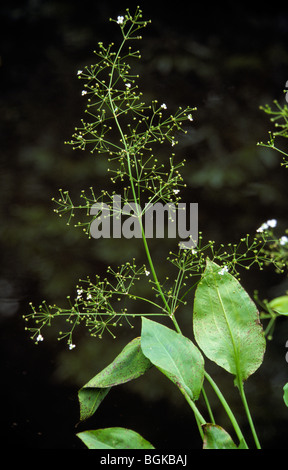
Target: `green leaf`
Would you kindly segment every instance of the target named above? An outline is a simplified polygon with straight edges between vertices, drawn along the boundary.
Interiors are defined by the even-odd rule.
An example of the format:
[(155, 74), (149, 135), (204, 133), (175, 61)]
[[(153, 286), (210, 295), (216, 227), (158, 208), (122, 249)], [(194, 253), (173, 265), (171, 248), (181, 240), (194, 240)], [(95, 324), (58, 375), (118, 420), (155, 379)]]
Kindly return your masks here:
[(154, 447), (146, 440), (136, 432), (125, 428), (117, 427), (112, 427), (114, 428), (109, 428), (87, 431), (76, 434), (89, 449), (154, 449)]
[(215, 449), (238, 449), (238, 448), (228, 433), (221, 427), (217, 425), (211, 424), (207, 424), (203, 426), (204, 435), (203, 444), (203, 449), (210, 449), (208, 450)]
[(144, 354), (148, 359), (182, 391), (188, 392), (189, 396), (194, 400), (198, 399), (202, 387), (204, 376), (204, 360), (202, 355), (198, 348), (186, 337), (158, 323), (142, 317), (141, 347)]
[(285, 296), (281, 296), (274, 299), (268, 304), (274, 311), (281, 315), (288, 315), (288, 297), (286, 294)]
[(193, 320), (193, 326), (195, 338), (199, 346), (209, 359), (215, 362), (236, 377), (236, 385), (245, 380), (258, 369), (262, 362), (266, 344), (264, 335), (257, 308), (247, 293), (232, 275), (224, 271), (215, 263), (207, 259), (205, 271), (195, 293)]
[(143, 355), (140, 344), (140, 338), (136, 338), (127, 344), (120, 354), (116, 357), (114, 361), (99, 373), (92, 379), (78, 392), (78, 396), (80, 405), (80, 419), (84, 420), (93, 415), (100, 404), (109, 391), (112, 386), (122, 384), (137, 378), (145, 373), (152, 365), (148, 359)]
[(288, 384), (287, 382), (283, 388), (284, 393), (283, 398), (285, 404), (288, 408)]

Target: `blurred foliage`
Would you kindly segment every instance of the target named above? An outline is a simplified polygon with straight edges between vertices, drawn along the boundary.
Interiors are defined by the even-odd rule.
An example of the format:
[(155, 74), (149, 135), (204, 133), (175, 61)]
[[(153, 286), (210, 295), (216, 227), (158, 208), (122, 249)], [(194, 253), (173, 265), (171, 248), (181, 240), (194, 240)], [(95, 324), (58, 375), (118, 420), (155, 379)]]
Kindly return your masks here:
[[(0, 184), (1, 208), (0, 242), (1, 250), (0, 295), (0, 317), (2, 324), (17, 325), (17, 335), (26, 335), (18, 325), (30, 299), (36, 304), (44, 299), (60, 304), (74, 289), (80, 278), (105, 272), (107, 264), (124, 262), (134, 257), (139, 265), (144, 262), (142, 245), (123, 240), (90, 240), (78, 229), (66, 226), (64, 221), (54, 214), (51, 198), (57, 196), (59, 188), (67, 189), (78, 197), (82, 188), (102, 189), (107, 187), (105, 159), (74, 151), (63, 143), (71, 136), (81, 117), (84, 107), (76, 74), (78, 69), (94, 61), (93, 51), (98, 41), (116, 41), (118, 30), (106, 20), (121, 13), (119, 6), (111, 2), (22, 0), (1, 2), (1, 60), (0, 75), (2, 95), (0, 103), (1, 129)], [(234, 6), (218, 11), (186, 3), (174, 5), (148, 4), (142, 6), (144, 17), (153, 21), (141, 43), (142, 61), (135, 63), (136, 73), (140, 74), (145, 97), (161, 100), (170, 108), (187, 105), (199, 108), (194, 117), (194, 125), (174, 149), (180, 160), (186, 157), (187, 165), (183, 174), (188, 186), (182, 202), (199, 202), (199, 229), (210, 239), (233, 242), (249, 232), (253, 233), (262, 222), (273, 216), (287, 225), (287, 203), (288, 189), (285, 170), (280, 167), (280, 157), (268, 149), (257, 147), (256, 143), (266, 137), (269, 125), (259, 106), (276, 99), (284, 101), (283, 89), (287, 80), (288, 53), (287, 49), (288, 17), (280, 11), (256, 11), (239, 9), (235, 15)], [(138, 330), (125, 331), (114, 340), (108, 338), (99, 342), (88, 339), (84, 331), (73, 353), (57, 347), (54, 380), (79, 386), (109, 362)], [(264, 373), (258, 377), (272, 404), (285, 369), (284, 352), (280, 347), (280, 356), (268, 346), (268, 367), (278, 368), (278, 378), (268, 383)], [(260, 291), (280, 282), (280, 278), (269, 273), (267, 278), (247, 278), (251, 293), (256, 286)], [(171, 246), (155, 241), (153, 247), (156, 265), (159, 258), (163, 278), (168, 267), (162, 261)], [(138, 393), (151, 398), (149, 380), (153, 380), (155, 392), (155, 377), (151, 375), (145, 384), (133, 385)], [(157, 397), (171, 396), (160, 383)], [(5, 342), (8, 349), (3, 354), (10, 354), (14, 344)], [(273, 407), (277, 420), (282, 414)], [(189, 307), (183, 322), (189, 321)]]

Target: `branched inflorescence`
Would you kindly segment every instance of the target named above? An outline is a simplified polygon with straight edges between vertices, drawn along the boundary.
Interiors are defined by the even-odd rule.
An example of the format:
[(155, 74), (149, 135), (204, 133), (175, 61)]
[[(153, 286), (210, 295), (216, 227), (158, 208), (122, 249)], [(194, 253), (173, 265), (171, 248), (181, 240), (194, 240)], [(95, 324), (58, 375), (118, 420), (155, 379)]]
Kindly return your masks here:
[(128, 316), (135, 317), (136, 313), (127, 312), (125, 305), (127, 299), (135, 299), (139, 298), (133, 292), (134, 283), (142, 278), (150, 274), (145, 265), (138, 269), (134, 259), (132, 263), (128, 262), (114, 270), (109, 266), (107, 270), (107, 277), (102, 280), (97, 274), (94, 282), (89, 278), (81, 281), (76, 287), (76, 292), (73, 300), (69, 295), (67, 298), (68, 304), (67, 308), (61, 308), (55, 305), (48, 305), (44, 300), (37, 310), (31, 303), (32, 313), (25, 317), (26, 321), (33, 319), (36, 327), (27, 329), (32, 333), (32, 338), (37, 342), (44, 340), (42, 333), (44, 327), (51, 326), (51, 321), (55, 318), (64, 319), (69, 328), (59, 332), (59, 339), (66, 339), (70, 349), (74, 348), (73, 339), (73, 334), (75, 329), (80, 323), (84, 323), (91, 335), (101, 338), (104, 331), (106, 330), (114, 337), (113, 331), (116, 326), (122, 326), (123, 319), (132, 327)]
[[(282, 165), (288, 168), (288, 156), (287, 152), (286, 152), (275, 145), (275, 141), (280, 137), (284, 138), (288, 138), (288, 107), (285, 103), (283, 106), (276, 100), (274, 100), (274, 108), (272, 109), (270, 105), (261, 106), (260, 109), (270, 116), (270, 121), (274, 124), (275, 130), (269, 132), (269, 139), (267, 143), (259, 142), (258, 145), (270, 148), (277, 151), (283, 155), (283, 161)], [(286, 95), (287, 100), (287, 94)]]
[[(180, 171), (185, 162), (175, 162), (175, 156), (172, 152), (165, 163), (161, 162), (153, 152), (153, 145), (166, 143), (173, 147), (177, 144), (176, 134), (188, 131), (182, 126), (185, 121), (189, 122), (193, 120), (192, 113), (196, 108), (179, 108), (174, 114), (170, 114), (165, 103), (159, 104), (156, 100), (148, 105), (143, 101), (141, 92), (139, 92), (137, 82), (138, 76), (131, 73), (131, 65), (126, 62), (140, 57), (140, 52), (129, 45), (130, 41), (140, 39), (138, 32), (149, 23), (142, 20), (141, 10), (137, 8), (135, 15), (131, 16), (128, 9), (126, 15), (115, 20), (120, 27), (123, 38), (122, 42), (115, 52), (113, 42), (106, 47), (100, 41), (98, 51), (94, 51), (98, 60), (96, 65), (87, 66), (82, 70), (78, 70), (78, 76), (84, 83), (82, 94), (88, 100), (85, 111), (87, 119), (81, 119), (81, 127), (77, 127), (71, 141), (67, 142), (75, 149), (88, 150), (93, 153), (106, 155), (112, 167), (108, 169), (112, 183), (120, 182), (124, 185), (123, 204), (131, 202), (141, 204), (143, 197), (146, 203), (154, 204), (158, 201), (167, 202), (177, 202), (179, 187), (185, 186)], [(60, 215), (67, 214), (69, 224), (77, 209), (86, 210), (88, 215), (92, 204), (99, 202), (111, 203), (113, 195), (104, 190), (95, 197), (94, 190), (90, 187), (90, 195), (83, 190), (80, 197), (84, 199), (84, 204), (73, 204), (68, 191), (60, 191), (59, 200), (53, 199), (57, 205), (55, 211)], [(79, 221), (77, 225), (83, 227), (88, 234), (91, 221), (84, 223)]]
[[(119, 16), (115, 21), (120, 27), (123, 41), (115, 51), (113, 42), (106, 47), (101, 42), (96, 53), (98, 61), (96, 65), (88, 66), (78, 72), (79, 79), (84, 81), (82, 94), (87, 100), (86, 112), (87, 117), (75, 131), (70, 142), (74, 149), (88, 150), (99, 155), (106, 155), (111, 165), (110, 172), (112, 183), (121, 182), (123, 187), (122, 201), (124, 205), (133, 203), (140, 207), (158, 203), (178, 203), (180, 187), (185, 186), (180, 171), (185, 162), (176, 162), (173, 152), (163, 163), (155, 156), (154, 147), (165, 143), (173, 147), (177, 144), (176, 135), (187, 131), (183, 123), (191, 124), (193, 108), (178, 109), (174, 114), (170, 114), (165, 103), (160, 104), (155, 100), (149, 106), (144, 102), (137, 84), (138, 77), (132, 73), (129, 61), (140, 57), (140, 52), (129, 47), (130, 41), (140, 39), (138, 32), (149, 23), (142, 19), (142, 12), (138, 7), (133, 17), (127, 9), (125, 16)], [(106, 329), (114, 338), (114, 328), (121, 325), (124, 319), (131, 327), (130, 318), (139, 315), (127, 310), (127, 300), (147, 303), (150, 309), (148, 315), (166, 315), (174, 321), (174, 315), (179, 305), (185, 304), (188, 293), (195, 287), (204, 268), (207, 257), (223, 265), (220, 274), (229, 271), (235, 275), (238, 267), (250, 267), (256, 263), (261, 269), (264, 263), (279, 264), (281, 260), (276, 257), (272, 259), (266, 246), (268, 240), (264, 232), (251, 239), (248, 235), (237, 244), (221, 245), (217, 250), (213, 241), (203, 245), (200, 234), (198, 245), (191, 249), (180, 249), (177, 254), (170, 254), (168, 261), (172, 263), (176, 273), (174, 280), (167, 277), (164, 283), (159, 282), (143, 229), (142, 236), (149, 266), (137, 267), (134, 261), (125, 263), (115, 270), (108, 268), (106, 278), (102, 279), (97, 275), (95, 281), (88, 279), (77, 286), (74, 299), (68, 298), (68, 307), (64, 308), (44, 302), (37, 309), (32, 305), (32, 313), (25, 316), (25, 321), (34, 321), (35, 327), (27, 327), (36, 342), (43, 341), (43, 328), (50, 326), (53, 318), (64, 319), (65, 329), (59, 333), (59, 339), (66, 339), (70, 349), (74, 347), (73, 333), (78, 325), (83, 322), (93, 336), (101, 337)], [(95, 203), (106, 203), (110, 209), (115, 193), (103, 189), (97, 193), (91, 186), (88, 191), (83, 190), (79, 196), (85, 201), (78, 205), (73, 203), (67, 190), (60, 189), (60, 196), (55, 202), (57, 206), (55, 210), (60, 216), (67, 215), (68, 225), (77, 210), (84, 210), (88, 217), (88, 222), (78, 222), (75, 226), (81, 226), (86, 233), (90, 235), (92, 207)], [(142, 298), (134, 287), (135, 282), (147, 276), (154, 294), (153, 298)], [(191, 284), (186, 282), (193, 276), (198, 278)], [(144, 212), (138, 212), (140, 226)]]

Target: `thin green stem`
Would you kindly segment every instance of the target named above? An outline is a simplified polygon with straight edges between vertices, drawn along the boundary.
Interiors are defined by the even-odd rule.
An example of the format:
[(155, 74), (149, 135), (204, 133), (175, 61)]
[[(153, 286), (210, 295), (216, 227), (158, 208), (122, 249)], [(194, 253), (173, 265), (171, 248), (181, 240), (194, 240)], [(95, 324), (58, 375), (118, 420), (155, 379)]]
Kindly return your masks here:
[[(206, 421), (202, 415), (199, 411), (195, 403), (190, 397), (187, 391), (183, 389), (181, 389), (182, 392), (186, 400), (189, 404), (194, 413), (197, 420), (197, 421), (200, 425), (201, 426), (206, 424)], [(201, 433), (203, 439), (203, 432), (201, 428)]]
[[(111, 94), (111, 89), (115, 67), (121, 50), (122, 49), (132, 27), (131, 27), (121, 44), (115, 57), (115, 58), (111, 73), (108, 93), (109, 93), (110, 106), (113, 111), (114, 118), (119, 131), (121, 136), (122, 141), (124, 145), (127, 159), (128, 169), (130, 182), (133, 195), (134, 202), (137, 208), (139, 201), (137, 197), (131, 166), (130, 155), (126, 139), (119, 122), (115, 110)], [(149, 248), (147, 242), (142, 222), (142, 215), (138, 213), (138, 219), (140, 224), (142, 236), (143, 241), (146, 254), (153, 277), (159, 293), (162, 299), (165, 306), (166, 310), (169, 315), (171, 314), (171, 310), (165, 297), (156, 274), (153, 262), (151, 257)]]
[(214, 424), (215, 424), (215, 421), (213, 413), (207, 396), (206, 392), (204, 388), (204, 386), (202, 386), (202, 394), (208, 411), (211, 423)]
[(241, 381), (238, 388), (239, 388), (240, 394), (245, 410), (248, 420), (252, 433), (257, 449), (261, 449), (261, 447), (255, 428), (250, 412), (249, 407), (247, 402), (246, 397), (244, 390), (243, 382)]
[(233, 413), (222, 393), (210, 375), (205, 371), (204, 370), (204, 375), (207, 380), (210, 384), (216, 394), (227, 414), (235, 431), (238, 438), (241, 443), (242, 441), (244, 445), (248, 450), (248, 447), (244, 437), (239, 426)]
[[(113, 76), (120, 52), (129, 35), (129, 31), (123, 40), (123, 41), (115, 57), (110, 77), (110, 81), (108, 89), (108, 93), (111, 109), (122, 140), (127, 161), (129, 178), (134, 201), (137, 208), (139, 201), (139, 191), (137, 196), (131, 165), (131, 159), (128, 144), (120, 124), (118, 120), (111, 94), (111, 90), (113, 81)], [(144, 247), (151, 271), (158, 292), (163, 302), (165, 310), (173, 322), (175, 328), (178, 333), (182, 333), (174, 314), (176, 306), (175, 300), (173, 304), (174, 310), (170, 307), (159, 282), (150, 252), (142, 222), (142, 214), (138, 214), (138, 218), (141, 230)], [(213, 387), (220, 400), (229, 416), (231, 421), (240, 440), (246, 444), (243, 436), (236, 421), (234, 416), (220, 391), (213, 381)], [(206, 422), (194, 402), (186, 391), (182, 391), (194, 413), (200, 433), (203, 439), (203, 431), (201, 426), (205, 424)], [(182, 276), (178, 276), (176, 285), (174, 287), (176, 293), (178, 298), (181, 284), (179, 280), (183, 281), (184, 271), (183, 269)], [(212, 411), (207, 396), (203, 388), (203, 393), (210, 416), (212, 417)], [(213, 379), (209, 379), (210, 383)]]

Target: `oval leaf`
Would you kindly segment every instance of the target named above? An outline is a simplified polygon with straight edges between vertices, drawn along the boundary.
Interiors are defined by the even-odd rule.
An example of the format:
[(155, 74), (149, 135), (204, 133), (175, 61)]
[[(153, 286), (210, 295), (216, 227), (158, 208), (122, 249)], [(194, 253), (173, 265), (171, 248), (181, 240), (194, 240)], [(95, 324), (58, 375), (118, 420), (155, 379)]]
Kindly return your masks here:
[(217, 425), (211, 424), (207, 424), (203, 426), (204, 435), (203, 444), (203, 449), (210, 449), (208, 450), (215, 449), (237, 449), (237, 447), (228, 433), (221, 427)]
[(125, 428), (117, 427), (112, 428), (108, 428), (88, 431), (83, 432), (76, 434), (89, 449), (155, 449), (152, 445), (140, 435), (134, 431)]
[(145, 373), (152, 365), (150, 361), (143, 355), (140, 344), (140, 338), (138, 337), (127, 344), (120, 354), (116, 357), (114, 361), (99, 373), (92, 379), (78, 392), (78, 396), (80, 405), (80, 419), (84, 420), (93, 415), (100, 404), (109, 391), (112, 386), (122, 384), (137, 378)]
[(284, 295), (286, 296), (281, 296), (274, 299), (270, 302), (269, 301), (269, 306), (279, 314), (282, 315), (288, 315), (288, 296)]
[(256, 307), (247, 293), (233, 276), (208, 259), (204, 273), (195, 293), (193, 320), (193, 328), (196, 341), (207, 357), (232, 374), (236, 376), (236, 385), (248, 378), (262, 364), (266, 343), (262, 327)]
[(288, 384), (287, 382), (283, 388), (283, 393), (284, 391), (283, 398), (284, 402), (287, 407), (288, 407)]
[(144, 354), (157, 368), (182, 390), (185, 390), (193, 400), (198, 399), (202, 387), (204, 376), (204, 360), (202, 355), (198, 348), (187, 338), (180, 334), (158, 323), (142, 317), (141, 347)]

